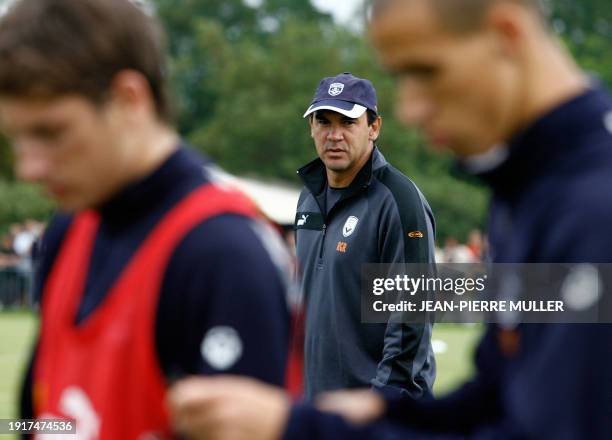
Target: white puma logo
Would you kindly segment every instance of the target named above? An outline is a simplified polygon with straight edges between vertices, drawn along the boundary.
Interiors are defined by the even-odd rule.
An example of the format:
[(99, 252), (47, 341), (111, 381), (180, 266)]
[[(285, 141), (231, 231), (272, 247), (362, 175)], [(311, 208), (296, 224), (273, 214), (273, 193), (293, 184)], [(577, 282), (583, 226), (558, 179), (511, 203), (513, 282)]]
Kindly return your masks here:
[(297, 226), (301, 226), (305, 225), (309, 216), (310, 215), (302, 215), (302, 218), (297, 222)]

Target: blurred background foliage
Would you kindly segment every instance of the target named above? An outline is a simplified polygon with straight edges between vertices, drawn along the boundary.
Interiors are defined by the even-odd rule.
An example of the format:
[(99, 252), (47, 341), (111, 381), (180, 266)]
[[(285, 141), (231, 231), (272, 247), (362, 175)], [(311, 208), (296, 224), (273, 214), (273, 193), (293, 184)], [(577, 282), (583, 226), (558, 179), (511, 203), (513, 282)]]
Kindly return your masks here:
[[(439, 240), (452, 235), (463, 241), (471, 228), (484, 226), (487, 198), (486, 190), (476, 182), (458, 178), (451, 172), (453, 164), (449, 157), (430, 152), (416, 132), (403, 129), (393, 117), (393, 79), (380, 69), (359, 23), (346, 27), (335, 23), (331, 16), (318, 10), (307, 0), (212, 0), (152, 0), (167, 31), (170, 54), (170, 77), (177, 104), (179, 130), (188, 141), (233, 173), (285, 181), (299, 186), (295, 170), (316, 156), (306, 123), (301, 117), (322, 77), (346, 71), (371, 79), (377, 88), (384, 124), (379, 146), (389, 161), (413, 179), (429, 199), (437, 219)], [(608, 0), (554, 0), (549, 2), (552, 27), (586, 70), (595, 72), (608, 87), (612, 85), (612, 2)], [(53, 206), (31, 187), (15, 183), (11, 168), (11, 152), (5, 140), (0, 140), (0, 228), (23, 217), (45, 218), (51, 211)], [(355, 22), (365, 23), (367, 4), (365, 0), (361, 13), (355, 16)]]

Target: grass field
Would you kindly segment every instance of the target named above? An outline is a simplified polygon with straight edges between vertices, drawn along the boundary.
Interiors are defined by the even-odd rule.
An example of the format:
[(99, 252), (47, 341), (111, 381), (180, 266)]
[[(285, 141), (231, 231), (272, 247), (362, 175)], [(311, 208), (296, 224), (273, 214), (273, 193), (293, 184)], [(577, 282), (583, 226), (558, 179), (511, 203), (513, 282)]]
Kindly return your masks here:
[(11, 418), (16, 416), (16, 399), (25, 365), (27, 361), (37, 326), (37, 322), (33, 314), (22, 312), (0, 312), (0, 418)]
[(453, 389), (459, 384), (472, 375), (473, 371), (473, 356), (474, 350), (483, 330), (483, 326), (479, 325), (462, 325), (440, 324), (435, 326), (432, 339), (434, 347), (438, 349), (436, 354), (437, 370), (437, 376), (434, 388), (434, 392), (436, 396), (442, 395)]
[[(17, 395), (25, 365), (27, 361), (37, 326), (37, 322), (33, 314), (22, 312), (0, 312), (0, 418), (11, 418), (16, 416), (17, 406)], [(481, 326), (445, 325), (437, 325), (434, 330), (433, 340), (437, 351), (436, 357), (438, 369), (438, 374), (435, 389), (437, 395), (443, 394), (455, 386), (471, 374), (472, 370), (472, 355), (475, 344), (481, 332)]]

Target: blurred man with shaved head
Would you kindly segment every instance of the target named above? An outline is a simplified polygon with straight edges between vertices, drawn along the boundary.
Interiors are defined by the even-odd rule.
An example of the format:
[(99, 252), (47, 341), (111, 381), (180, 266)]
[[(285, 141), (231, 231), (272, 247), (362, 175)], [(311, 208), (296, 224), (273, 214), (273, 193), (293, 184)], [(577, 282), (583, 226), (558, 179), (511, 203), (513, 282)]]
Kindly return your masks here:
[[(488, 232), (493, 263), (608, 263), (612, 261), (612, 98), (583, 73), (546, 24), (546, 9), (537, 0), (375, 0), (370, 33), (383, 65), (398, 77), (398, 116), (407, 125), (419, 128), (434, 147), (453, 152), (466, 169), (481, 177), (493, 191)], [(295, 438), (516, 439), (612, 439), (612, 328), (608, 317), (603, 324), (489, 324), (476, 352), (476, 375), (448, 396), (435, 400), (415, 402), (382, 397), (369, 391), (343, 392), (328, 395), (319, 401), (317, 409), (307, 406), (291, 406), (273, 389), (253, 382), (224, 379), (205, 391), (206, 382), (184, 383), (171, 392), (175, 412), (187, 427), (206, 416), (199, 428), (223, 439), (226, 433), (249, 432), (249, 439)], [(604, 292), (598, 305), (600, 314), (609, 309), (609, 292)], [(603, 286), (610, 285), (610, 274), (598, 272)], [(199, 403), (187, 394), (200, 385)], [(232, 387), (245, 389), (240, 396), (223, 391)], [(262, 407), (257, 415), (245, 408)]]

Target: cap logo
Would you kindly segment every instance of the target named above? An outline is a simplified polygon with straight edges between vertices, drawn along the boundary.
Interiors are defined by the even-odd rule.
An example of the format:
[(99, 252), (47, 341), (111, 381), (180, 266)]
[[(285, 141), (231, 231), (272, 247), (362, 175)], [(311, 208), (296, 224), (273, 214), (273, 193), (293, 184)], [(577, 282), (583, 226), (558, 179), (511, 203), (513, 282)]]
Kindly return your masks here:
[(333, 96), (333, 97), (337, 96), (341, 94), (344, 88), (344, 84), (342, 83), (332, 83), (329, 88), (329, 92), (328, 90), (329, 95)]

